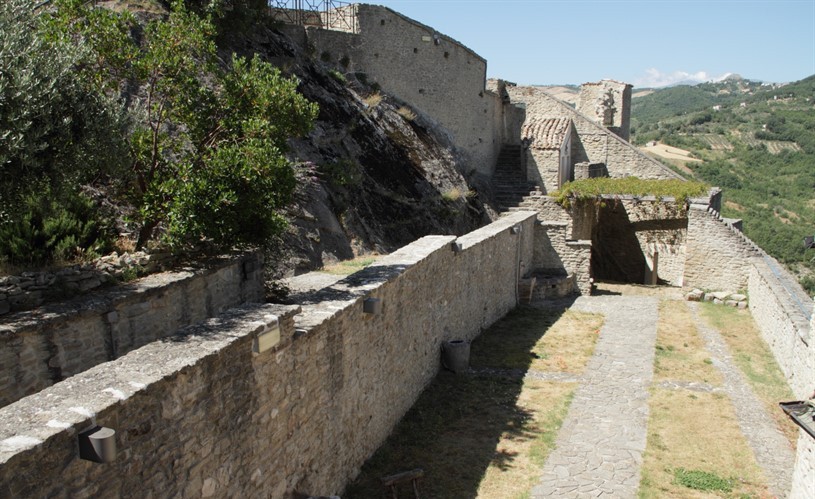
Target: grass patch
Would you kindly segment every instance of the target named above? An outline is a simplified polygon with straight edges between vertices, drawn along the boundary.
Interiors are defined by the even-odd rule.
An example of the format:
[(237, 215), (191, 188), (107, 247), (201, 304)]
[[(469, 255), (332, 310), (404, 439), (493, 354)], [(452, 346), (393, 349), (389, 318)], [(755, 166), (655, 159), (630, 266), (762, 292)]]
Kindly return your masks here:
[(482, 334), (478, 339), (473, 342), (471, 356), (473, 365), (581, 374), (593, 353), (599, 331), (603, 323), (602, 315), (568, 310), (549, 310), (523, 307), (515, 310)]
[(586, 200), (597, 199), (602, 195), (625, 195), (644, 196), (651, 195), (661, 197), (669, 196), (676, 198), (677, 203), (682, 204), (690, 197), (699, 196), (705, 194), (709, 188), (707, 184), (695, 181), (642, 179), (635, 177), (616, 178), (605, 177), (585, 179), (569, 182), (551, 194), (562, 206), (568, 206), (572, 200)]
[[(426, 476), (418, 483), (422, 497), (464, 498), (483, 497), (517, 497), (528, 492), (536, 483), (541, 466), (554, 446), (556, 434), (568, 409), (575, 385), (542, 381), (456, 375), (443, 370), (399, 424), (386, 442), (363, 467), (361, 473), (347, 488), (342, 497), (353, 499), (383, 497), (380, 477), (416, 468), (423, 468)], [(409, 485), (399, 490), (401, 496), (408, 494)]]
[(328, 71), (328, 75), (332, 78), (339, 83), (343, 85), (347, 84), (347, 79), (345, 75), (341, 72), (335, 69), (331, 69), (329, 70)]
[(720, 385), (722, 381), (721, 373), (713, 366), (703, 341), (695, 327), (692, 314), (684, 301), (672, 300), (662, 300), (659, 306), (659, 320), (657, 328), (657, 337), (654, 376), (655, 380), (676, 380), (701, 382)]
[(749, 311), (706, 303), (702, 303), (700, 308), (702, 316), (708, 324), (718, 330), (727, 344), (736, 364), (743, 373), (753, 391), (760, 399), (780, 430), (787, 438), (794, 449), (798, 438), (798, 428), (778, 407), (778, 402), (795, 399), (793, 394), (769, 347), (763, 339)]
[[(697, 487), (712, 487), (716, 481), (712, 477), (722, 478), (730, 483), (732, 496), (739, 497), (767, 497), (771, 495), (745, 438), (740, 431), (734, 409), (728, 398), (722, 394), (695, 393), (684, 390), (667, 390), (655, 388), (651, 391), (647, 446), (643, 460), (639, 497), (643, 498), (662, 497), (711, 497), (710, 492), (724, 492), (723, 490), (703, 489)], [(691, 471), (677, 472), (681, 469)]]
[(364, 103), (370, 108), (374, 108), (378, 106), (382, 102), (383, 98), (380, 92), (376, 92), (364, 98)]
[[(538, 480), (541, 468), (554, 447), (558, 431), (568, 411), (577, 384), (489, 375), (456, 375), (442, 370), (398, 425), (385, 443), (366, 463), (357, 479), (349, 485), (343, 497), (352, 498), (383, 497), (380, 477), (417, 468), (425, 470), (425, 478), (420, 481), (421, 497), (455, 498), (526, 498)], [(532, 367), (543, 370), (560, 370), (557, 359), (565, 363), (575, 351), (581, 360), (561, 367), (581, 370), (591, 354), (602, 319), (599, 315), (559, 310), (519, 308), (483, 333), (472, 345), (470, 364), (474, 367), (518, 368)], [(545, 354), (548, 359), (535, 359), (531, 353)], [(405, 485), (400, 495), (409, 495), (409, 486)]]
[(415, 120), (417, 116), (416, 113), (409, 108), (402, 105), (396, 112), (406, 120), (411, 121)]
[(350, 275), (372, 264), (377, 260), (378, 256), (365, 255), (349, 260), (337, 262), (337, 263), (325, 266), (318, 271), (334, 275)]
[(687, 470), (683, 468), (678, 468), (673, 471), (675, 484), (688, 488), (704, 491), (714, 491), (731, 492), (733, 487), (733, 480), (720, 477), (713, 473), (697, 470)]

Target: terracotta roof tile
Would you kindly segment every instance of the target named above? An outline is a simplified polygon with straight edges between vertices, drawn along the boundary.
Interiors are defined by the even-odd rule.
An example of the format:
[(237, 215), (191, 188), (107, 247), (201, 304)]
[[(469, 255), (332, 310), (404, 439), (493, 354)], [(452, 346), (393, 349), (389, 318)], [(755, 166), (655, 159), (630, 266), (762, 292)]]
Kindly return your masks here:
[(526, 120), (522, 128), (522, 139), (529, 139), (531, 142), (530, 147), (538, 149), (559, 149), (563, 143), (571, 121), (570, 118), (563, 117), (557, 118), (547, 118), (533, 117)]

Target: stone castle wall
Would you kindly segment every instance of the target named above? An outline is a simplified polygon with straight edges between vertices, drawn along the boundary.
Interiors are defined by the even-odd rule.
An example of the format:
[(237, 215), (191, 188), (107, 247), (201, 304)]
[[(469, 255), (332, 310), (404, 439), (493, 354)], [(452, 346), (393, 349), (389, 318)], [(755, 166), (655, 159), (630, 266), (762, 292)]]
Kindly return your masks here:
[[(567, 104), (549, 95), (543, 89), (532, 87), (507, 87), (512, 101), (525, 104), (527, 119), (562, 117), (569, 117), (573, 121), (571, 148), (572, 153), (571, 164), (587, 162), (593, 164), (605, 164), (609, 177), (635, 176), (647, 179), (675, 179), (681, 177), (662, 164), (644, 154), (607, 129), (596, 123)], [(542, 151), (531, 149), (527, 152), (532, 156), (531, 160), (539, 167), (541, 179), (547, 182), (556, 177), (557, 164), (551, 162), (551, 156)], [(556, 183), (541, 185), (549, 193), (557, 187)], [(551, 170), (556, 173), (553, 177)]]
[[(770, 347), (777, 362), (783, 371), (796, 399), (804, 400), (815, 396), (815, 309), (812, 301), (802, 290), (795, 279), (782, 269), (779, 263), (767, 255), (753, 258), (751, 263), (748, 289), (749, 297), (749, 306), (764, 339)], [(796, 459), (790, 497), (813, 498), (815, 493), (815, 440), (801, 428), (796, 450)]]
[(260, 254), (250, 254), (241, 258), (217, 265), (204, 271), (190, 271), (154, 274), (137, 282), (62, 303), (46, 305), (38, 309), (4, 316), (0, 325), (0, 406), (8, 404), (104, 362), (108, 362), (148, 343), (172, 334), (180, 328), (203, 320), (244, 302), (261, 302), (264, 298), (262, 260)]
[(349, 72), (364, 73), (368, 81), (378, 83), (383, 90), (405, 101), (449, 130), (457, 147), (466, 153), (470, 168), (487, 175), (491, 174), (503, 143), (518, 143), (519, 137), (520, 117), (517, 110), (499, 94), (486, 89), (486, 60), (465, 46), (431, 28), (384, 7), (361, 4), (356, 6), (357, 33), (318, 29), (308, 29), (308, 42), (314, 46), (319, 57), (332, 61)]
[(724, 223), (716, 211), (706, 205), (691, 204), (688, 213), (688, 234), (684, 278), (684, 287), (723, 291), (734, 293), (747, 289), (750, 269), (746, 263), (750, 258), (759, 254), (758, 248), (739, 231), (730, 227)]
[[(179, 335), (149, 344), (0, 409), (0, 477), (0, 497), (68, 496), (73, 497), (283, 497), (338, 494), (385, 438), (439, 369), (441, 343), (450, 339), (471, 339), (517, 305), (517, 279), (531, 268), (535, 213), (520, 211), (465, 236), (427, 236), (379, 260), (375, 264), (307, 298), (302, 306), (246, 305), (181, 331)], [(119, 455), (113, 463), (97, 464), (78, 458), (77, 433), (97, 424), (115, 429)], [(256, 334), (280, 324), (281, 340), (272, 350), (258, 354), (251, 352)], [(380, 315), (363, 314), (363, 301), (369, 298), (382, 300)]]
[(630, 116), (632, 93), (632, 85), (611, 80), (603, 80), (599, 82), (587, 83), (581, 85), (579, 98), (575, 109), (583, 115), (592, 119), (597, 123), (609, 129), (624, 140), (629, 140), (630, 132)]

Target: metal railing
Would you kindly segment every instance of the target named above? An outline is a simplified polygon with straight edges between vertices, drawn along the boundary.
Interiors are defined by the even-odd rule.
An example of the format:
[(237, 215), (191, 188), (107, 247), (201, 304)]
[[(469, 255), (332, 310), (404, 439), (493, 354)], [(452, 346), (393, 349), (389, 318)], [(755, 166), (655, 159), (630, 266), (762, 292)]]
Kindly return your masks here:
[(269, 11), (274, 20), (288, 24), (298, 25), (356, 33), (358, 29), (356, 11), (356, 5), (336, 0), (268, 0)]

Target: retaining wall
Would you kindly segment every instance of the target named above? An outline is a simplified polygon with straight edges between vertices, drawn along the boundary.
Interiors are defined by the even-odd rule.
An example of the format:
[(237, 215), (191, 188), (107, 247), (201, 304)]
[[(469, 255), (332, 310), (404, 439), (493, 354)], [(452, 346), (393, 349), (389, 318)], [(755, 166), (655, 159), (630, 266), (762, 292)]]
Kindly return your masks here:
[(112, 360), (155, 340), (175, 333), (178, 329), (216, 315), (227, 309), (246, 302), (260, 302), (264, 300), (262, 261), (260, 254), (251, 254), (216, 265), (206, 270), (154, 274), (131, 284), (121, 285), (111, 290), (97, 292), (63, 303), (46, 305), (38, 309), (4, 316), (0, 322), (0, 405), (5, 405), (86, 370), (98, 364)]
[[(269, 305), (246, 306), (187, 329), (182, 334), (146, 345), (112, 362), (91, 369), (0, 410), (0, 497), (292, 497), (296, 494), (327, 495), (340, 493), (364, 462), (383, 441), (439, 369), (440, 345), (447, 339), (471, 339), (517, 305), (517, 278), (529, 270), (532, 259), (535, 212), (518, 212), (458, 239), (452, 236), (428, 236), (385, 257), (369, 267), (303, 300), (301, 308)], [(97, 424), (115, 429), (119, 456), (110, 464), (95, 464), (77, 458), (77, 432)], [(282, 325), (280, 344), (270, 351), (253, 356), (252, 345), (255, 334), (276, 322)], [(382, 311), (378, 316), (362, 313), (365, 298), (381, 299)], [(461, 243), (456, 252), (450, 244)]]
[[(815, 319), (812, 300), (807, 296), (794, 278), (782, 268), (778, 262), (766, 255), (753, 258), (749, 265), (749, 306), (764, 339), (770, 347), (778, 364), (784, 373), (796, 399), (805, 400), (815, 396)], [(790, 498), (815, 498), (815, 440), (803, 430), (800, 429)]]

